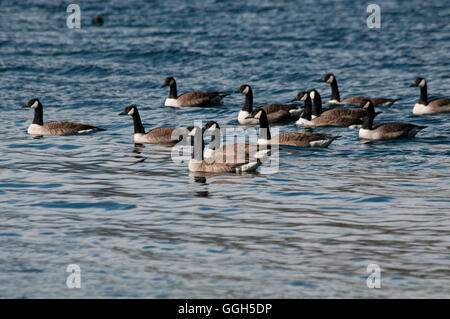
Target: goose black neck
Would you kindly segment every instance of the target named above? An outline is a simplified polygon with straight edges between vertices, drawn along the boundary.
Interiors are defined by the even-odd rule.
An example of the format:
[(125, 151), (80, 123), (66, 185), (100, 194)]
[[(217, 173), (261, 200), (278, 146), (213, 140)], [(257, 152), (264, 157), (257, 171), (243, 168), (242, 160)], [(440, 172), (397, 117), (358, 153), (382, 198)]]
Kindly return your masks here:
[(310, 97), (308, 96), (304, 102), (304, 109), (303, 113), (301, 117), (306, 120), (311, 121), (312, 116), (312, 105)]
[(419, 104), (427, 105), (427, 86), (426, 84), (422, 87), (420, 87), (420, 93)]
[[(204, 157), (202, 156), (204, 156), (203, 151), (204, 153), (204, 141), (202, 132), (200, 133), (196, 132), (195, 136), (191, 136), (191, 143), (192, 149), (191, 158), (199, 161), (203, 161)], [(201, 137), (201, 143), (197, 143), (200, 142)]]
[(371, 112), (367, 114), (367, 116), (364, 121), (362, 127), (364, 129), (372, 130), (373, 122), (375, 116), (374, 113)]
[(134, 109), (133, 116), (132, 114), (134, 125), (134, 133), (136, 134), (138, 133), (145, 134), (145, 130), (143, 125), (141, 121), (141, 119), (139, 113), (137, 109)]
[(169, 98), (177, 99), (178, 98), (177, 91), (177, 86), (175, 80), (174, 80), (170, 86), (170, 89)]
[(245, 101), (242, 110), (244, 111), (248, 111), (246, 112), (251, 113), (253, 110), (253, 95), (252, 90), (250, 87), (249, 90), (246, 95)]
[(315, 92), (314, 101), (314, 105), (312, 109), (312, 115), (314, 115), (317, 117), (321, 115), (322, 113), (322, 102), (320, 94), (317, 92)]
[(341, 101), (340, 100), (340, 96), (338, 87), (337, 80), (334, 78), (330, 85), (331, 87), (331, 100)]
[(269, 124), (266, 113), (264, 112), (263, 112), (260, 117), (259, 121), (260, 127), (260, 138), (268, 140), (271, 140), (271, 135), (270, 131)]
[(43, 108), (41, 104), (39, 103), (37, 107), (35, 109), (34, 118), (32, 123), (35, 124), (42, 126), (43, 126)]

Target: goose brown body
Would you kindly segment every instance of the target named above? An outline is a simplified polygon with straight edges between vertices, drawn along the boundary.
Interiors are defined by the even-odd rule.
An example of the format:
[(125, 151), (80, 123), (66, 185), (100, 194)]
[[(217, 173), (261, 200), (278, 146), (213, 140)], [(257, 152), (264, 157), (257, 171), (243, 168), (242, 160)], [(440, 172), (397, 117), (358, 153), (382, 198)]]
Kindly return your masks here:
[[(297, 119), (299, 114), (302, 109), (298, 105), (294, 104), (279, 104), (275, 103), (261, 106), (259, 107), (264, 109), (267, 115), (269, 123), (280, 123), (292, 121)], [(253, 92), (251, 86), (247, 84), (243, 84), (245, 85), (240, 86), (236, 92), (237, 93), (241, 93), (245, 95), (245, 102), (238, 116), (238, 123), (245, 125), (257, 125), (259, 121), (249, 116), (253, 110)]]
[(324, 111), (321, 115), (321, 116), (326, 117), (347, 117), (360, 118), (366, 115), (367, 113), (364, 109), (352, 108), (346, 108), (336, 107), (338, 108), (334, 108)]
[(70, 122), (57, 121), (55, 122), (48, 123), (41, 126), (34, 124), (30, 125), (28, 132), (31, 134), (47, 136), (52, 136), (50, 135), (59, 136), (94, 132), (104, 130), (86, 123)]
[(372, 102), (374, 106), (390, 106), (394, 104), (398, 99), (387, 98), (377, 97), (355, 96), (348, 97), (343, 99), (340, 98), (339, 88), (338, 87), (337, 80), (334, 74), (328, 73), (323, 78), (318, 81), (319, 82), (329, 83), (331, 88), (331, 96), (329, 104), (347, 105), (360, 105), (363, 101), (368, 100)]
[(189, 163), (189, 170), (193, 172), (200, 172), (223, 173), (237, 173), (242, 172), (240, 168), (248, 161), (243, 163), (241, 162), (216, 162), (210, 163), (204, 160), (203, 161), (191, 160)]
[(359, 136), (361, 139), (372, 140), (387, 140), (407, 138), (411, 138), (415, 136), (418, 132), (426, 128), (426, 126), (419, 126), (414, 124), (406, 123), (398, 123), (394, 122), (373, 124), (373, 120), (375, 115), (373, 103), (369, 100), (364, 100), (362, 104), (368, 113), (362, 127), (359, 131)]
[(278, 141), (280, 145), (302, 147), (306, 148), (315, 146), (315, 142), (323, 141), (327, 141), (328, 144), (324, 142), (324, 145), (328, 146), (330, 144), (336, 139), (341, 136), (332, 136), (324, 134), (315, 133), (309, 132), (283, 132), (278, 135)]
[(27, 131), (30, 135), (51, 136), (59, 136), (75, 134), (88, 133), (106, 130), (86, 123), (74, 122), (57, 121), (44, 124), (43, 119), (43, 107), (41, 103), (38, 99), (32, 99), (25, 105), (22, 107), (30, 108), (34, 109), (34, 118), (32, 123), (29, 127)]
[[(216, 157), (214, 156), (210, 158), (204, 159), (204, 151), (203, 130), (196, 127), (191, 130), (189, 134), (192, 138), (192, 147), (193, 145), (192, 157), (189, 163), (189, 170), (193, 172), (205, 172), (218, 173), (222, 172), (229, 173), (238, 173), (254, 171), (261, 165), (261, 160), (256, 160), (252, 161), (249, 157), (243, 159), (232, 157)], [(200, 150), (199, 151), (198, 146), (201, 142)], [(196, 147), (195, 143), (198, 143)]]
[(427, 81), (423, 78), (418, 78), (409, 86), (411, 87), (416, 86), (420, 88), (420, 96), (419, 100), (415, 105), (412, 112), (416, 115), (421, 115), (441, 113), (446, 113), (450, 112), (450, 98), (439, 98), (428, 100), (427, 87)]
[(241, 161), (249, 159), (254, 157), (257, 152), (263, 150), (263, 147), (256, 144), (242, 143), (236, 143), (224, 145), (218, 149), (214, 150), (212, 154), (213, 157), (219, 160), (221, 159), (223, 160), (227, 158), (236, 160)]
[(158, 144), (170, 143), (174, 143), (179, 142), (182, 138), (182, 129), (176, 127), (166, 126), (164, 127), (159, 127), (155, 128), (147, 133), (140, 139), (141, 143)]
[(369, 99), (374, 105), (375, 106), (389, 106), (393, 104), (398, 99), (380, 98), (374, 98), (363, 96), (355, 96), (351, 97), (348, 97), (341, 100), (336, 103), (330, 103), (330, 104), (351, 105), (360, 105), (362, 101)]
[(336, 139), (341, 136), (332, 136), (328, 135), (309, 132), (285, 132), (281, 133), (273, 138), (271, 136), (269, 125), (265, 111), (261, 108), (260, 108), (253, 111), (253, 117), (259, 119), (260, 129), (260, 133), (258, 141), (258, 144), (269, 145), (281, 145), (301, 147), (326, 147)]
[(228, 95), (224, 93), (216, 91), (212, 92), (205, 92), (197, 91), (187, 92), (182, 94), (178, 96), (177, 89), (177, 85), (175, 80), (172, 76), (165, 79), (165, 80), (162, 86), (170, 86), (170, 90), (169, 97), (166, 99), (165, 104), (166, 106), (177, 107), (208, 107), (218, 105), (220, 105), (223, 98)]
[(344, 127), (348, 127), (356, 125), (361, 125), (363, 122), (361, 118), (366, 112), (365, 110), (337, 108), (328, 110), (324, 112), (318, 111), (318, 115), (314, 119), (312, 116), (312, 108), (311, 95), (315, 98), (316, 102), (318, 102), (317, 98), (320, 98), (315, 90), (308, 92), (302, 92), (298, 93), (296, 99), (305, 102), (304, 112), (301, 117), (296, 123), (297, 125), (307, 127), (322, 127), (327, 126)]
[(208, 131), (212, 133), (211, 141), (204, 156), (216, 159), (218, 161), (224, 161), (227, 159), (241, 162), (250, 158), (254, 159), (257, 158), (262, 158), (266, 157), (270, 155), (270, 147), (258, 145), (258, 144), (241, 143), (237, 143), (227, 144), (219, 147), (221, 139), (221, 132), (219, 124), (215, 121), (210, 121), (205, 124), (204, 132)]
[[(320, 93), (314, 89), (308, 92), (310, 96), (312, 103), (313, 103), (312, 108), (312, 118), (321, 116), (326, 117), (354, 117), (359, 118), (367, 114), (366, 110), (359, 107), (357, 108), (352, 108), (336, 107), (324, 110), (322, 108), (322, 101)], [(301, 100), (301, 95), (298, 95), (295, 100)]]
[(131, 105), (126, 107), (123, 112), (119, 113), (119, 115), (128, 115), (132, 117), (134, 126), (134, 142), (138, 144), (165, 144), (176, 143), (182, 140), (184, 135), (187, 132), (182, 128), (169, 126), (157, 127), (147, 133), (146, 133), (140, 117), (139, 111), (135, 105)]

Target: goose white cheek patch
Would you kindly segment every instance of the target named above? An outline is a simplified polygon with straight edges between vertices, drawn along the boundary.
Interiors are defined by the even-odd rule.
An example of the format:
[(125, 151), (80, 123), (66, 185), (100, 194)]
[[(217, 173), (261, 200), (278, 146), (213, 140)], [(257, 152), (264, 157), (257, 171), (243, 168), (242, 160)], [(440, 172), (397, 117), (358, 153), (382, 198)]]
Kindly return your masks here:
[(192, 129), (190, 133), (187, 135), (191, 136), (195, 136), (196, 134), (197, 128), (193, 128), (195, 129)]
[(243, 90), (243, 94), (248, 94), (249, 90), (249, 87), (247, 87)]
[(133, 115), (134, 113), (134, 108), (132, 109), (128, 112), (128, 115)]
[(31, 108), (37, 108), (38, 106), (38, 101), (35, 101), (31, 106)]
[(421, 87), (425, 86), (425, 81), (426, 80), (422, 79), (419, 84), (419, 87)]

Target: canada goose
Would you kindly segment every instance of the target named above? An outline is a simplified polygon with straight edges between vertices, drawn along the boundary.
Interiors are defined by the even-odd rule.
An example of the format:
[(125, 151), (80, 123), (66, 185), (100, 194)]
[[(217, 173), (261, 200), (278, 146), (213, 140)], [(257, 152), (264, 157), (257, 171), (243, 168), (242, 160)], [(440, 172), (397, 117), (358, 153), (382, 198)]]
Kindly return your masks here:
[[(358, 108), (349, 108), (337, 107), (329, 109), (322, 110), (322, 100), (320, 95), (317, 90), (313, 89), (308, 92), (313, 103), (312, 109), (312, 113), (311, 118), (313, 119), (320, 116), (344, 116), (357, 117), (359, 118), (367, 114), (367, 111), (363, 109), (358, 106)], [(297, 95), (297, 98), (293, 100), (299, 100)]]
[(170, 86), (170, 90), (169, 97), (165, 101), (165, 106), (176, 107), (207, 107), (221, 104), (221, 101), (225, 96), (230, 95), (220, 92), (187, 92), (182, 94), (178, 97), (177, 91), (177, 87), (175, 79), (173, 77), (169, 77), (165, 79), (162, 87)]
[(270, 145), (274, 144), (290, 146), (303, 147), (326, 147), (336, 139), (341, 136), (333, 136), (322, 134), (307, 132), (302, 133), (298, 132), (287, 132), (281, 133), (273, 140), (271, 136), (268, 119), (265, 110), (260, 108), (253, 111), (251, 116), (259, 120), (260, 128), (260, 134), (258, 140), (258, 144), (266, 145)]
[[(268, 119), (270, 123), (274, 123), (294, 120), (298, 118), (298, 116), (302, 110), (298, 105), (294, 104), (271, 104), (262, 106), (267, 114)], [(241, 93), (245, 95), (245, 101), (243, 107), (239, 113), (238, 118), (238, 122), (243, 125), (256, 125), (260, 122), (256, 119), (249, 117), (253, 110), (253, 94), (252, 89), (249, 85), (245, 84), (238, 88), (238, 90), (234, 93)]]
[(301, 92), (297, 94), (297, 99), (304, 102), (304, 111), (301, 117), (296, 123), (297, 125), (305, 127), (337, 126), (342, 127), (354, 127), (363, 123), (361, 118), (344, 115), (337, 113), (324, 114), (328, 112), (328, 111), (313, 119), (312, 118), (312, 108), (311, 97), (308, 92)]
[(204, 152), (204, 158), (211, 158), (224, 159), (225, 157), (234, 158), (240, 157), (245, 158), (257, 158), (261, 159), (270, 156), (270, 148), (256, 144), (253, 145), (248, 143), (237, 143), (224, 145), (220, 148), (221, 137), (220, 131), (220, 127), (218, 123), (214, 121), (210, 121), (205, 124), (204, 128), (204, 132), (208, 131), (211, 132), (211, 141), (210, 143)]
[(331, 96), (329, 104), (339, 104), (360, 105), (362, 101), (366, 99), (370, 99), (375, 106), (390, 106), (394, 104), (398, 99), (381, 98), (372, 98), (368, 97), (360, 96), (349, 97), (342, 100), (341, 101), (340, 96), (336, 78), (335, 75), (330, 73), (331, 74), (327, 74), (321, 79), (317, 82), (322, 82), (329, 83), (331, 87)]
[(412, 112), (416, 115), (430, 114), (439, 113), (445, 113), (450, 112), (450, 98), (439, 98), (428, 101), (427, 90), (427, 84), (425, 78), (417, 78), (409, 87), (416, 87), (416, 86), (420, 88), (420, 96), (419, 100), (415, 105)]
[(104, 129), (90, 125), (90, 124), (74, 122), (60, 122), (62, 121), (48, 123), (44, 125), (43, 122), (43, 107), (39, 99), (36, 98), (29, 100), (27, 104), (22, 107), (27, 108), (31, 108), (35, 111), (34, 118), (32, 123), (28, 129), (28, 134), (34, 135), (51, 136), (58, 136), (74, 134), (88, 133), (100, 131), (106, 131)]
[(425, 126), (418, 126), (413, 124), (403, 123), (379, 123), (373, 126), (374, 112), (374, 108), (373, 103), (369, 100), (364, 100), (360, 105), (366, 109), (368, 113), (362, 127), (359, 131), (359, 136), (361, 139), (372, 140), (385, 140), (405, 138), (412, 138), (420, 131), (427, 127)]
[(192, 172), (206, 172), (219, 173), (221, 172), (238, 173), (254, 171), (261, 165), (261, 161), (258, 159), (252, 162), (248, 159), (239, 159), (230, 161), (227, 157), (223, 162), (222, 160), (218, 161), (204, 160), (204, 149), (203, 130), (197, 127), (194, 127), (189, 134), (191, 136), (192, 154), (191, 159), (189, 163), (189, 170)]
[(182, 140), (183, 134), (182, 129), (180, 128), (168, 126), (164, 127), (158, 127), (146, 133), (139, 114), (137, 107), (133, 105), (130, 105), (125, 108), (123, 112), (119, 113), (120, 116), (127, 115), (132, 116), (134, 124), (134, 142), (137, 144), (157, 144), (172, 143), (176, 143)]

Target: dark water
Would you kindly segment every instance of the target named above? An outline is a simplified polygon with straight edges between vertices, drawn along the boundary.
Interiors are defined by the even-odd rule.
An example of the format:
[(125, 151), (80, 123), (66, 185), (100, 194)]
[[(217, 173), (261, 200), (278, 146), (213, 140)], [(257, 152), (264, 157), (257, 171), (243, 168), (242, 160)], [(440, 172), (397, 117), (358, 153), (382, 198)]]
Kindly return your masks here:
[[(419, 75), (428, 79), (430, 95), (450, 96), (450, 1), (378, 1), (382, 11), (381, 30), (369, 30), (366, 25), (366, 4), (349, 1), (195, 1), (78, 1), (82, 12), (81, 30), (66, 28), (66, 2), (30, 1), (1, 1), (0, 12), (0, 275), (0, 297), (271, 297), (280, 298), (331, 297), (448, 297), (450, 292), (449, 143), (449, 115), (413, 116), (411, 110), (420, 92), (407, 86)], [(199, 89), (232, 91), (245, 82), (253, 85), (256, 104), (290, 101), (299, 90), (317, 88), (328, 101), (330, 88), (315, 81), (328, 71), (337, 75), (342, 97), (362, 93), (370, 95), (402, 98), (391, 109), (383, 109), (378, 121), (403, 121), (429, 126), (413, 140), (365, 144), (360, 142), (354, 129), (318, 129), (343, 137), (324, 150), (304, 150), (285, 148), (280, 154), (279, 173), (267, 175), (213, 176), (200, 183), (188, 173), (187, 164), (172, 162), (169, 148), (162, 146), (134, 147), (131, 118), (116, 116), (128, 104), (138, 104), (146, 129), (161, 125), (191, 125), (194, 120), (215, 120), (224, 125), (237, 125), (237, 114), (243, 102), (243, 95), (228, 96), (223, 107), (207, 109), (173, 109), (162, 106), (169, 91), (159, 87), (166, 76), (176, 76), (180, 91)], [(33, 117), (32, 111), (18, 108), (32, 97), (39, 97), (44, 106), (44, 121), (63, 120), (86, 121), (107, 128), (106, 132), (82, 136), (32, 138), (25, 133)], [(366, 267), (373, 262), (381, 267), (381, 289), (366, 288)], [(81, 268), (81, 289), (66, 288), (67, 264), (78, 264)], [(90, 20), (100, 12), (106, 21), (102, 27), (90, 26)], [(293, 124), (280, 127), (281, 132), (299, 130)]]

